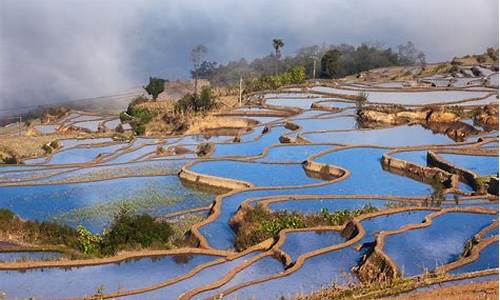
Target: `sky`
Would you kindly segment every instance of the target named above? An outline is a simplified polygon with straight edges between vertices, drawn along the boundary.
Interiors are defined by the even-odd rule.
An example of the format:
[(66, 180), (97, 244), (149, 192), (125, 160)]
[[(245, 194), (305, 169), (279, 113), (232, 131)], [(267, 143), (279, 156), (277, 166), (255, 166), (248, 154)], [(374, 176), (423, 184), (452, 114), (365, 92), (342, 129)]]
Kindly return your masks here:
[(150, 75), (170, 79), (187, 78), (190, 70), (189, 51), (200, 42), (208, 47), (207, 59), (223, 63), (243, 57), (249, 60), (271, 53), (271, 39), (278, 37), (285, 41), (284, 55), (291, 55), (299, 48), (312, 45), (349, 43), (357, 46), (362, 42), (381, 42), (388, 47), (394, 47), (411, 39), (424, 52), (430, 62), (444, 61), (456, 56), (482, 52), (488, 47), (498, 47), (499, 0), (491, 0), (251, 0), (181, 0), (0, 0), (0, 110), (27, 105), (36, 105), (83, 98), (117, 94), (142, 85)]

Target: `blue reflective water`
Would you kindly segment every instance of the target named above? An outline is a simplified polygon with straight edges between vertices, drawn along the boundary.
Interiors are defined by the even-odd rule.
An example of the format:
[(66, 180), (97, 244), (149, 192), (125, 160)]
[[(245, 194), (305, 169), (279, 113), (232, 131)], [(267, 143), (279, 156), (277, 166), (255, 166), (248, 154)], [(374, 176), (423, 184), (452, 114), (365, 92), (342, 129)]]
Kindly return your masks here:
[(455, 274), (465, 273), (497, 268), (499, 267), (499, 245), (498, 241), (489, 245), (480, 252), (479, 258), (470, 263), (457, 268), (450, 271), (450, 273)]
[(440, 153), (439, 155), (448, 161), (458, 166), (472, 171), (482, 176), (496, 174), (498, 173), (499, 157), (497, 156), (486, 156), (464, 155), (452, 154)]
[(206, 263), (217, 258), (213, 256), (199, 255), (179, 256), (167, 256), (152, 258), (145, 258), (130, 260), (121, 263), (73, 268), (52, 268), (34, 269), (26, 271), (0, 271), (0, 290), (6, 294), (6, 299), (13, 299), (34, 297), (38, 299), (47, 299), (77, 297), (81, 297), (95, 295), (100, 288), (104, 293), (135, 289), (150, 286), (184, 274), (201, 264)]
[[(426, 270), (432, 270), (444, 264), (457, 260), (464, 250), (465, 243), (473, 237), (479, 231), (490, 224), (496, 216), (492, 215), (467, 213), (448, 213), (435, 218), (431, 226), (417, 229), (386, 237), (385, 241), (384, 250), (394, 261), (405, 276), (412, 276), (421, 274)], [(412, 252), (412, 256), (407, 254)]]
[(9, 209), (24, 219), (50, 220), (55, 218), (71, 225), (83, 224), (95, 232), (100, 232), (109, 222), (113, 215), (123, 203), (127, 203), (133, 209), (144, 212), (160, 215), (178, 210), (209, 205), (214, 199), (213, 195), (199, 192), (183, 187), (177, 176), (127, 178), (85, 183), (35, 186), (9, 187), (0, 187), (0, 207)]
[[(322, 181), (308, 176), (307, 176), (301, 164), (286, 164), (260, 163), (240, 161), (203, 161), (191, 166), (191, 170), (199, 173), (213, 176), (229, 178), (249, 182), (258, 186), (296, 186), (317, 183)], [(282, 176), (282, 174), (287, 174), (287, 176)]]
[(305, 254), (314, 250), (320, 249), (328, 247), (345, 242), (345, 238), (343, 238), (340, 232), (334, 231), (306, 231), (302, 232), (290, 232), (286, 234), (286, 238), (284, 244), (279, 248), (291, 256), (292, 262), (296, 261), (297, 257), (301, 255)]
[(289, 98), (283, 97), (285, 98), (274, 98), (268, 99), (266, 100), (266, 104), (277, 106), (284, 106), (288, 107), (304, 109), (308, 109), (311, 107), (312, 103), (322, 100), (321, 98)]
[(296, 145), (292, 144), (288, 145), (284, 144), (277, 147), (270, 148), (268, 152), (264, 157), (256, 159), (256, 161), (279, 162), (301, 162), (305, 160), (309, 157), (320, 152), (333, 148), (335, 146), (323, 145)]
[(306, 132), (312, 131), (331, 130), (341, 130), (356, 129), (357, 125), (356, 117), (352, 116), (342, 116), (342, 117), (318, 119), (312, 119), (294, 120), (293, 122), (302, 127), (301, 131)]
[(252, 264), (248, 267), (238, 273), (228, 282), (220, 287), (219, 288), (201, 293), (192, 298), (195, 299), (205, 299), (208, 297), (218, 295), (223, 291), (227, 289), (236, 285), (269, 275), (275, 274), (284, 271), (283, 264), (272, 256), (267, 256), (260, 259)]
[(411, 146), (435, 144), (451, 144), (452, 140), (445, 135), (438, 134), (434, 134), (429, 130), (417, 125), (411, 126), (405, 125), (396, 127), (389, 128), (354, 131), (346, 131), (319, 133), (306, 133), (303, 135), (305, 139), (314, 143), (321, 143), (328, 142), (332, 143), (373, 145), (394, 147), (399, 146)]
[(423, 221), (425, 216), (433, 212), (434, 211), (428, 210), (417, 210), (413, 211), (403, 212), (380, 216), (373, 218), (368, 219), (361, 221), (361, 225), (362, 225), (366, 232), (365, 236), (363, 238), (359, 243), (362, 244), (375, 241), (375, 235), (381, 231), (386, 231), (399, 229), (401, 227), (408, 224), (417, 224)]
[(56, 259), (60, 257), (61, 253), (57, 252), (45, 251), (15, 251), (11, 252), (0, 252), (0, 261), (7, 262), (19, 261), (26, 260), (47, 260)]
[[(387, 92), (367, 91), (368, 95), (368, 102), (389, 103), (423, 105), (432, 103), (453, 102), (474, 98), (483, 97), (487, 95), (487, 92), (468, 91), (434, 91), (412, 92)], [(351, 95), (358, 95), (359, 91), (348, 90), (326, 87), (313, 87), (311, 90), (329, 93)]]
[(308, 294), (323, 287), (328, 287), (334, 284), (338, 286), (344, 286), (351, 283), (357, 283), (357, 279), (351, 272), (351, 268), (356, 266), (359, 253), (350, 247), (306, 259), (306, 260), (301, 268), (287, 276), (260, 283), (238, 290), (226, 297), (229, 299), (277, 299), (281, 297), (290, 298), (290, 299), (299, 294)]
[(48, 161), (51, 164), (65, 164), (84, 163), (92, 161), (98, 158), (98, 156), (105, 155), (109, 155), (125, 146), (121, 144), (114, 144), (114, 145), (99, 147), (79, 148), (75, 148), (61, 151), (54, 154), (52, 156)]
[(263, 152), (264, 148), (273, 144), (279, 144), (279, 137), (288, 130), (282, 127), (273, 127), (269, 132), (258, 139), (250, 141), (245, 143), (219, 144), (216, 145), (214, 153), (213, 152), (212, 157), (235, 156), (254, 156), (259, 155)]
[(391, 155), (392, 157), (408, 161), (417, 165), (423, 166), (427, 166), (427, 151), (423, 150), (425, 151), (417, 151), (401, 152), (395, 153)]
[(353, 148), (340, 151), (337, 151), (321, 157), (317, 159), (318, 161), (335, 165), (339, 165), (350, 170), (353, 174), (346, 179), (335, 183), (327, 184), (320, 186), (297, 189), (273, 190), (273, 189), (253, 191), (247, 191), (234, 194), (223, 199), (221, 213), (217, 219), (210, 223), (200, 228), (201, 233), (206, 237), (210, 245), (216, 248), (225, 249), (231, 249), (232, 245), (234, 233), (228, 224), (229, 220), (239, 207), (241, 202), (249, 198), (253, 198), (278, 195), (307, 194), (315, 195), (334, 194), (362, 194), (414, 196), (428, 195), (431, 191), (428, 185), (384, 171), (381, 167), (379, 159), (385, 150), (370, 148)]
[(201, 271), (189, 278), (180, 282), (163, 288), (139, 295), (128, 297), (126, 299), (132, 298), (133, 299), (160, 299), (164, 300), (169, 299), (176, 299), (181, 295), (193, 289), (201, 287), (205, 285), (221, 279), (227, 272), (260, 253), (256, 251), (240, 257), (236, 259), (212, 266)]

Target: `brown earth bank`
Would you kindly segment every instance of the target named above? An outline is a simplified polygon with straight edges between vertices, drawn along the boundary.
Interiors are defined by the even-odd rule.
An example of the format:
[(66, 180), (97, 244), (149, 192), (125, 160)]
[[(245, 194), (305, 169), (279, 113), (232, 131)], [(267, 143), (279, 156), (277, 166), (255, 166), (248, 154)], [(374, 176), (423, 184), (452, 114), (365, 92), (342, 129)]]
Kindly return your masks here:
[(481, 54), (467, 55), (461, 58), (455, 57), (449, 62), (437, 63), (418, 66), (400, 66), (379, 68), (366, 71), (343, 78), (344, 81), (359, 81), (372, 82), (395, 81), (406, 81), (407, 86), (430, 86), (430, 85), (420, 81), (419, 78), (428, 77), (434, 75), (445, 74), (449, 74), (454, 77), (458, 77), (464, 75), (464, 69), (472, 69), (477, 66), (483, 66), (488, 67), (493, 70), (498, 70), (499, 58), (498, 53), (498, 49), (491, 49)]
[(389, 297), (381, 298), (379, 299), (415, 300), (439, 299), (460, 300), (472, 300), (499, 299), (499, 281), (488, 281), (486, 282), (473, 283), (448, 287), (437, 288), (426, 291), (416, 292), (394, 297)]
[(460, 120), (472, 118), (476, 124), (482, 126), (487, 132), (498, 128), (498, 104), (491, 104), (466, 112), (463, 108), (452, 106), (428, 106), (420, 108), (411, 109), (396, 105), (372, 105), (364, 107), (358, 111), (358, 120), (361, 127), (368, 128), (372, 128), (391, 125), (414, 124), (419, 124), (431, 130), (435, 133), (440, 133), (445, 134), (456, 141), (463, 141), (466, 137), (476, 135), (482, 133), (473, 126), (460, 121)]

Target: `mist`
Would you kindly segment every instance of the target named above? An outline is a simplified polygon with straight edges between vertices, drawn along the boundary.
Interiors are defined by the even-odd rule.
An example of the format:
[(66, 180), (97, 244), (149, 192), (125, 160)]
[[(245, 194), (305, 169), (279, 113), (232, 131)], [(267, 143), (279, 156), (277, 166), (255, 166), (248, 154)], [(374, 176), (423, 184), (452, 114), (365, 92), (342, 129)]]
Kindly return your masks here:
[(167, 79), (188, 78), (190, 69), (189, 52), (194, 45), (204, 43), (209, 50), (207, 58), (222, 63), (243, 57), (249, 60), (271, 53), (271, 38), (279, 37), (285, 40), (284, 54), (288, 55), (302, 47), (313, 45), (348, 43), (356, 45), (366, 41), (383, 43), (390, 48), (410, 40), (426, 53), (429, 62), (446, 61), (455, 56), (482, 52), (488, 47), (498, 47), (498, 0), (407, 0), (365, 0), (349, 1), (345, 0), (249, 1), (222, 0), (200, 1), (189, 0), (185, 1), (53, 0), (0, 0), (0, 109), (6, 109), (121, 93), (142, 86), (149, 76), (160, 76)]

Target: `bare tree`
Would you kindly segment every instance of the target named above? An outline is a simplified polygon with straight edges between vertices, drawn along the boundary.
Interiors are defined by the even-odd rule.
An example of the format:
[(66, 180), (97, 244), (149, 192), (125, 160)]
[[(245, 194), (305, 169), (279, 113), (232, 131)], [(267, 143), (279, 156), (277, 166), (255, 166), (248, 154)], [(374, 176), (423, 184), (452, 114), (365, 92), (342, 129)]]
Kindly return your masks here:
[(196, 46), (191, 50), (191, 62), (192, 60), (194, 70), (193, 71), (195, 83), (194, 81), (194, 96), (198, 95), (197, 94), (197, 89), (199, 73), (199, 70), (202, 60), (206, 54), (208, 50), (203, 44), (200, 44)]

